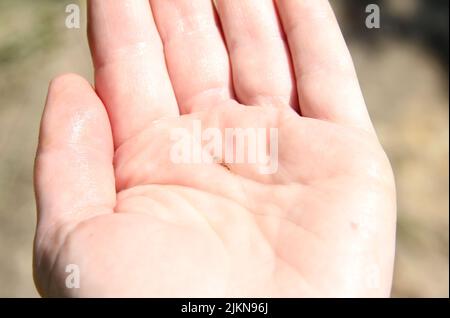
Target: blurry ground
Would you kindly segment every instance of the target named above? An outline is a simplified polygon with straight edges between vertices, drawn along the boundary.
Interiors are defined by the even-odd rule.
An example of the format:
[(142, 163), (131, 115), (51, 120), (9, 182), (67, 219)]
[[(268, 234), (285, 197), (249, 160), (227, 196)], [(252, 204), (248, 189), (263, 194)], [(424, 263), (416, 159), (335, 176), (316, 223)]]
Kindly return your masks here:
[[(442, 19), (443, 6), (447, 15), (448, 1), (402, 0), (352, 1), (332, 0), (338, 10), (355, 62), (369, 109), (381, 140), (392, 162), (397, 179), (398, 197), (398, 224), (397, 255), (393, 295), (410, 297), (449, 296), (448, 242), (449, 238), (448, 159), (449, 133), (448, 108), (448, 18)], [(68, 71), (76, 72), (92, 80), (91, 66), (84, 30), (69, 30), (64, 27), (66, 4), (78, 1), (32, 0), (1, 0), (0, 5), (0, 297), (36, 296), (31, 273), (32, 240), (35, 223), (35, 211), (32, 181), (32, 169), (40, 119), (49, 80), (57, 74)], [(382, 9), (382, 30), (364, 30), (363, 2), (379, 2)]]

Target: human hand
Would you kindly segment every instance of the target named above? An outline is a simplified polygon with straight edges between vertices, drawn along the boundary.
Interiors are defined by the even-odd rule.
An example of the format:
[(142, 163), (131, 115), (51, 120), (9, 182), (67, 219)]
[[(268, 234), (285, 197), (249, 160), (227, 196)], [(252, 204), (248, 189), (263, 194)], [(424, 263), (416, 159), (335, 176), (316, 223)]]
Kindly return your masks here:
[[(216, 0), (219, 23), (210, 0), (135, 0), (112, 1), (90, 0), (89, 5), (89, 35), (95, 70), (95, 90), (83, 79), (75, 75), (63, 75), (52, 81), (42, 121), (35, 171), (38, 217), (34, 254), (34, 274), (38, 290), (44, 296), (186, 296), (190, 297), (277, 296), (389, 296), (391, 282), (395, 240), (395, 188), (391, 168), (372, 127), (348, 51), (328, 2), (321, 0)], [(276, 128), (278, 133), (277, 170), (272, 174), (262, 174), (257, 163), (226, 163), (221, 157), (218, 163), (175, 164), (170, 156), (173, 145), (170, 134), (180, 126), (192, 133), (192, 124), (199, 119), (205, 128)], [(76, 264), (80, 270), (80, 288), (66, 288), (67, 264)]]

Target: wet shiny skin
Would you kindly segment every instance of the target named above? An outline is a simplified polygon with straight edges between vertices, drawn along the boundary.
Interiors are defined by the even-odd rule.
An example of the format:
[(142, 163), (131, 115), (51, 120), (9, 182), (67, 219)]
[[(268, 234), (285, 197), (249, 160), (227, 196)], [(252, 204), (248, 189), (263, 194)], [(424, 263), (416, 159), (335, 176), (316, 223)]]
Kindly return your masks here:
[[(389, 296), (395, 240), (395, 188), (391, 168), (371, 125), (348, 52), (327, 1), (276, 1), (279, 18), (272, 1), (216, 1), (221, 24), (216, 22), (211, 1), (149, 1), (110, 2), (93, 0), (89, 2), (90, 37), (96, 74), (96, 91), (83, 79), (75, 75), (64, 75), (52, 81), (42, 122), (35, 174), (39, 217), (35, 245), (35, 280), (40, 293), (51, 296)], [(201, 120), (204, 125), (223, 129), (229, 127), (260, 127), (277, 128), (279, 132), (279, 170), (274, 175), (261, 175), (251, 164), (221, 165), (176, 165), (169, 160), (171, 128), (189, 127), (193, 120)], [(81, 289), (65, 288), (67, 264), (79, 264)]]

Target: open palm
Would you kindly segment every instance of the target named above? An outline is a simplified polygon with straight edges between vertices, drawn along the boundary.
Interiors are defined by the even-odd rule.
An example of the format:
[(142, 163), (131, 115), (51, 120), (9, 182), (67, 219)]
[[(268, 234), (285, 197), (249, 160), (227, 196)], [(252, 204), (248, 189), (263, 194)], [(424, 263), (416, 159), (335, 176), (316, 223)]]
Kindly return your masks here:
[[(350, 56), (328, 2), (321, 0), (216, 0), (214, 6), (211, 0), (134, 0), (114, 1), (90, 0), (89, 5), (89, 32), (96, 77), (95, 91), (85, 80), (75, 75), (63, 75), (52, 81), (42, 122), (35, 172), (38, 213), (34, 265), (36, 285), (43, 296), (187, 296), (191, 297), (264, 296), (388, 296), (391, 284), (395, 229), (395, 190), (391, 168), (371, 125)], [(191, 134), (194, 122), (223, 131), (228, 128), (273, 128), (278, 132), (277, 168), (272, 174), (261, 173), (261, 166), (252, 162), (234, 163), (217, 157), (213, 163), (177, 163), (172, 160), (173, 130), (181, 127)], [(66, 267), (75, 264), (80, 272), (80, 288), (68, 288)]]

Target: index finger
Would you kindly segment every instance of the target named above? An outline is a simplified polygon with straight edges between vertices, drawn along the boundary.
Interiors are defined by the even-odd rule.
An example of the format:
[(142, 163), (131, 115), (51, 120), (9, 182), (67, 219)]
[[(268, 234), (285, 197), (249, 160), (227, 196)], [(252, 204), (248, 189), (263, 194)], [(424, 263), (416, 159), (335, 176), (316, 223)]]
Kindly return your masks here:
[(167, 70), (161, 40), (152, 16), (149, 0), (89, 0), (88, 5), (88, 25), (91, 48), (95, 70), (95, 80), (97, 92), (107, 108), (111, 123), (116, 148), (125, 140), (137, 134), (152, 121), (164, 116), (178, 116), (178, 108)]

